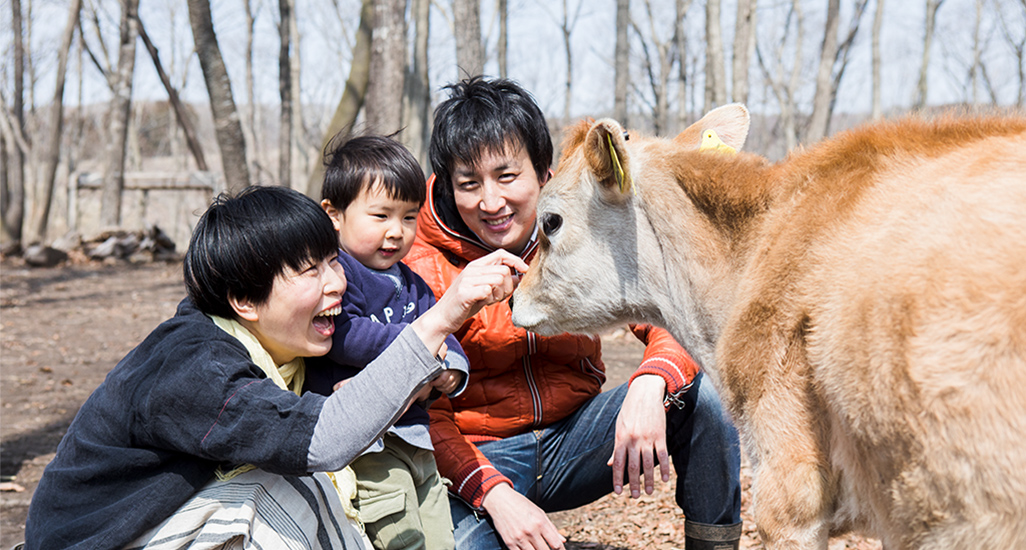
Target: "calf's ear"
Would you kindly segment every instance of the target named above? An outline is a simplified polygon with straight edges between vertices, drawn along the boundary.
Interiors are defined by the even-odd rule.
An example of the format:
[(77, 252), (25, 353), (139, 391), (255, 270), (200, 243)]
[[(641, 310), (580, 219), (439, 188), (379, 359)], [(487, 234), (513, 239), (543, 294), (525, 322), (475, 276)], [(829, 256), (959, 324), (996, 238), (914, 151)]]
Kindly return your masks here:
[(719, 107), (709, 112), (701, 119), (690, 126), (679, 134), (673, 141), (686, 148), (698, 149), (701, 145), (703, 136), (708, 130), (712, 130), (724, 144), (735, 150), (740, 150), (746, 141), (750, 125), (750, 116), (746, 107), (738, 102)]
[(603, 119), (593, 123), (589, 129), (584, 142), (584, 155), (588, 166), (603, 189), (615, 196), (624, 196), (632, 191), (632, 180), (630, 174), (630, 160), (625, 146), (624, 131), (618, 123), (610, 119)]

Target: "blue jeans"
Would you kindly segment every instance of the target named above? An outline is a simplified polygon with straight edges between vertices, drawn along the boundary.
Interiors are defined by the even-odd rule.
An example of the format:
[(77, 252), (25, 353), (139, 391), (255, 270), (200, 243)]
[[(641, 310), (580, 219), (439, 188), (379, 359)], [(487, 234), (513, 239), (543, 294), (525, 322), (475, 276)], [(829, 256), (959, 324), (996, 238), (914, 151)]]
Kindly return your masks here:
[[(588, 401), (571, 416), (546, 428), (495, 441), (480, 443), (479, 448), (498, 470), (512, 480), (515, 489), (547, 512), (571, 509), (590, 503), (612, 492), (612, 469), (605, 464), (613, 452), (616, 420), (628, 386), (623, 384)], [(667, 414), (667, 445), (677, 476), (676, 501), (689, 520), (707, 524), (728, 525), (740, 522), (740, 452), (737, 432), (725, 415), (717, 395), (700, 374), (682, 399), (686, 404), (682, 409), (672, 406)], [(449, 494), (457, 550), (500, 549), (504, 547), (489, 518), (477, 514), (462, 500)]]

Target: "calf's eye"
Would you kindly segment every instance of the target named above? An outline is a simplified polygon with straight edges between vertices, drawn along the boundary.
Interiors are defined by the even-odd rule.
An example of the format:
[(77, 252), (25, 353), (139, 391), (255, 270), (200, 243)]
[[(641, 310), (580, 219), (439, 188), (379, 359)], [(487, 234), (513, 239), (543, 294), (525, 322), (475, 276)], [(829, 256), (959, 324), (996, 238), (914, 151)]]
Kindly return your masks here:
[(550, 213), (548, 213), (543, 216), (542, 223), (542, 229), (544, 234), (551, 237), (560, 227), (563, 221), (561, 215)]

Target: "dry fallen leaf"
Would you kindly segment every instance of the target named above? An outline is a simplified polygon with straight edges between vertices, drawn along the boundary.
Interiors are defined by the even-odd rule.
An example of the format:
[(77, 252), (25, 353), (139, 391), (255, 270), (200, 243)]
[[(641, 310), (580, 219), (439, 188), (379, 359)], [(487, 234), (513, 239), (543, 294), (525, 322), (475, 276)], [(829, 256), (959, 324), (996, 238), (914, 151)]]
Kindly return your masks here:
[(25, 488), (21, 486), (14, 482), (0, 482), (0, 492), (24, 492)]

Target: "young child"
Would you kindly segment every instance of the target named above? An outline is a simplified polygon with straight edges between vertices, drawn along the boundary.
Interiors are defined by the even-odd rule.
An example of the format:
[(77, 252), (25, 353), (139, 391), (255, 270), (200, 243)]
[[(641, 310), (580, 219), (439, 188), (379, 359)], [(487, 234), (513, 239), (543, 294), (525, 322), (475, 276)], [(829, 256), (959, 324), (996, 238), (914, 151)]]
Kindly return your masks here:
[(178, 548), (201, 542), (213, 547), (234, 547), (240, 540), (261, 548), (365, 548), (358, 531), (347, 522), (342, 499), (325, 472), (341, 470), (382, 434), (416, 393), (444, 369), (437, 357), (446, 337), (479, 308), (511, 293), (510, 267), (527, 265), (511, 256), (490, 258), (457, 292), (443, 295), (436, 306), (416, 320), (356, 378), (329, 397), (299, 391), (307, 357), (323, 355), (332, 346), (333, 316), (339, 314), (347, 280), (337, 260), (337, 238), (330, 219), (315, 202), (297, 192), (275, 187), (251, 187), (234, 197), (220, 196), (197, 223), (183, 264), (187, 294), (173, 318), (161, 324), (113, 369), (79, 410), (33, 495), (26, 527), (26, 548)]
[[(339, 255), (350, 285), (343, 298), (343, 313), (336, 318), (332, 349), (326, 357), (336, 365), (312, 369), (305, 388), (326, 395), (342, 381), (358, 373), (408, 325), (435, 304), (434, 294), (423, 280), (400, 262), (414, 244), (417, 214), (427, 195), (422, 169), (403, 145), (387, 137), (368, 135), (354, 138), (336, 148), (327, 158), (321, 205), (334, 223), (343, 253)], [(429, 417), (423, 404), (415, 401), (384, 437), (353, 463), (358, 489), (356, 503), (370, 539), (379, 550), (406, 548), (452, 550), (454, 543), (447, 491), (436, 469), (428, 426)], [(451, 334), (446, 340), (445, 369), (432, 386), (453, 397), (466, 385), (468, 362), (457, 340)]]

